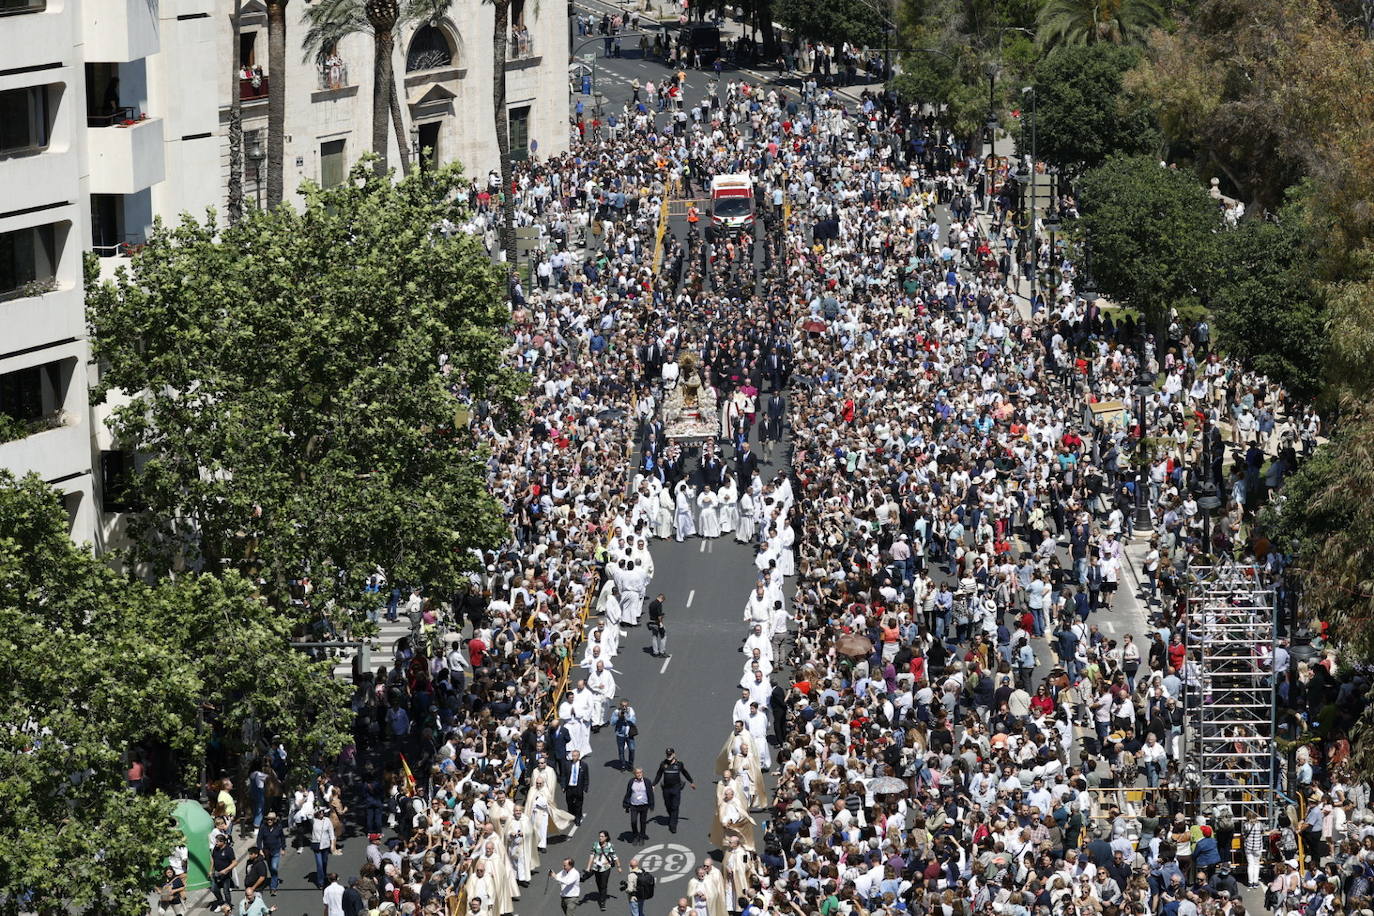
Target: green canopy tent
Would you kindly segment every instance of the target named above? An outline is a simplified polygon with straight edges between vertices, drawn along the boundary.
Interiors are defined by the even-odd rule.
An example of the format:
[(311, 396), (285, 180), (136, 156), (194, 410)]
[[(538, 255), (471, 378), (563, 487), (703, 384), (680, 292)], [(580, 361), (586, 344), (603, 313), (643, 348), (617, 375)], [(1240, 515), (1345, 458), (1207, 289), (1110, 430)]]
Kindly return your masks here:
[(176, 803), (173, 815), (184, 835), (188, 856), (186, 883), (188, 893), (209, 887), (211, 870), (209, 838), (214, 826), (213, 820), (200, 803), (184, 798)]

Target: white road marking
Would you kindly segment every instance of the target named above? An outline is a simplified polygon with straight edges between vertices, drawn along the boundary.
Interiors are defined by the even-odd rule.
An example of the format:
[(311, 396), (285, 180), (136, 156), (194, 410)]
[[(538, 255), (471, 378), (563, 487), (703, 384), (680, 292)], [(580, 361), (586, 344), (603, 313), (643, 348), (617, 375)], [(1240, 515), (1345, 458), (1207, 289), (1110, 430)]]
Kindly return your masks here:
[(664, 661), (662, 667), (661, 665), (660, 674), (665, 673), (671, 662), (672, 655), (669, 655)]
[(705, 553), (707, 548), (707, 541), (703, 538), (700, 542), (700, 546), (699, 553)]
[(691, 608), (694, 599), (695, 593), (695, 589), (692, 589), (689, 594), (685, 602), (685, 607)]
[(1104, 621), (1103, 624), (1109, 633), (1116, 634), (1116, 626), (1114, 622), (1110, 621)]
[(687, 847), (679, 844), (657, 844), (641, 850), (637, 856), (643, 868), (647, 871), (660, 873), (659, 882), (670, 883), (693, 873), (696, 860), (695, 854)]

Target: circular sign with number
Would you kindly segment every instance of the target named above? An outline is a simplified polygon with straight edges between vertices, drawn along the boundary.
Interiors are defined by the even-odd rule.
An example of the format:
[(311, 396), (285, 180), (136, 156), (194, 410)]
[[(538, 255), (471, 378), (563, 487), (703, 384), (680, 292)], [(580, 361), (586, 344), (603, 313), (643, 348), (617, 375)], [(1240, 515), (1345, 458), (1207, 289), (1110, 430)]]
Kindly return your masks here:
[(656, 844), (640, 851), (637, 855), (642, 868), (658, 875), (658, 880), (667, 883), (683, 878), (693, 873), (696, 863), (696, 856), (688, 847), (677, 844)]

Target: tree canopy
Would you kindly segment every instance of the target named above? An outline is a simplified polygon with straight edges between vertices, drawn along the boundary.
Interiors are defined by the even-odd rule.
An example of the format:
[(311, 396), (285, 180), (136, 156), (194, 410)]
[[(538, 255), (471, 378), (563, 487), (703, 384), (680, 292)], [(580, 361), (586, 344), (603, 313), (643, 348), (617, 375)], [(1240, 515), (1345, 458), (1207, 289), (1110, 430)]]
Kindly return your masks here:
[[(1147, 109), (1123, 90), (1124, 77), (1141, 59), (1139, 50), (1100, 43), (1080, 46), (1068, 45), (1054, 49), (1036, 64), (1034, 74), (1034, 107), (1036, 154), (1040, 159), (1072, 174), (1098, 165), (1115, 152), (1130, 155), (1150, 151), (1159, 139)], [(1018, 148), (1030, 153), (1028, 110), (1030, 100), (1024, 101)]]
[(0, 646), (10, 663), (0, 690), (0, 807), (0, 900), (28, 900), (25, 908), (47, 913), (68, 908), (135, 916), (145, 913), (149, 874), (166, 858), (179, 836), (169, 822), (173, 802), (166, 793), (135, 794), (126, 787), (124, 772), (135, 755), (149, 763), (158, 786), (196, 785), (206, 761), (207, 739), (218, 728), (237, 752), (245, 721), (284, 733), (288, 745), (303, 762), (337, 752), (347, 738), (347, 687), (329, 678), (328, 669), (289, 647), (283, 618), (254, 595), (250, 584), (238, 577), (186, 576), (151, 584), (124, 578), (70, 540), (60, 496), (34, 476), (19, 480), (0, 470)]
[(862, 46), (877, 46), (883, 44), (888, 27), (874, 5), (852, 0), (788, 0), (775, 6), (777, 20), (802, 38), (838, 43), (846, 41)]
[(1153, 323), (1159, 324), (1171, 307), (1198, 306), (1205, 291), (1220, 219), (1216, 203), (1203, 191), (1192, 174), (1164, 167), (1148, 156), (1112, 156), (1100, 167), (1085, 174), (1080, 184), (1081, 227), (1092, 254), (1092, 273), (1104, 293), (1116, 301), (1138, 308)]
[(473, 237), (450, 229), (463, 215), (458, 171), (414, 172), (396, 183), (362, 163), (338, 188), (307, 188), (300, 206), (253, 212), (234, 228), (186, 218), (176, 226), (159, 226), (128, 272), (87, 294), (94, 350), (103, 365), (97, 397), (115, 390), (135, 393), (132, 402), (115, 410), (111, 426), (118, 442), (141, 456), (131, 490), (146, 509), (132, 524), (138, 556), (156, 572), (242, 570), (274, 605), (285, 608), (303, 576), (311, 577), (317, 603), (339, 596), (346, 608), (374, 567), (383, 566), (394, 580), (452, 588), (460, 579), (472, 547), (498, 543), (504, 531), (501, 513), (486, 489), (481, 455), (457, 418), (466, 399), (508, 404), (517, 384), (501, 359), (507, 318), (502, 277)]
[(1309, 400), (1321, 390), (1329, 347), (1324, 299), (1318, 286), (1305, 201), (1297, 200), (1280, 212), (1275, 220), (1248, 220), (1218, 236), (1216, 268), (1210, 298), (1220, 348), (1238, 360), (1284, 385), (1300, 399)]

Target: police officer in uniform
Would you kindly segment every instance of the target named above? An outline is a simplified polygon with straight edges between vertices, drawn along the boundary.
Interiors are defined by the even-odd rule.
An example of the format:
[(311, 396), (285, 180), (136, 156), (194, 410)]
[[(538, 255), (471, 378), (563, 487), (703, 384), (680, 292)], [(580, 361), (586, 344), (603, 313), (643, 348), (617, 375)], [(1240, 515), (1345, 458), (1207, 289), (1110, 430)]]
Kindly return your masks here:
[(660, 763), (652, 785), (661, 789), (665, 810), (668, 816), (668, 825), (670, 833), (676, 833), (678, 822), (683, 784), (690, 785), (691, 789), (696, 790), (695, 783), (685, 766), (677, 757), (672, 747), (665, 750), (665, 759)]

